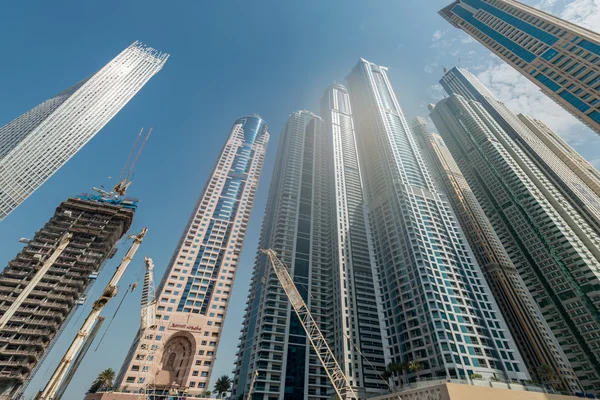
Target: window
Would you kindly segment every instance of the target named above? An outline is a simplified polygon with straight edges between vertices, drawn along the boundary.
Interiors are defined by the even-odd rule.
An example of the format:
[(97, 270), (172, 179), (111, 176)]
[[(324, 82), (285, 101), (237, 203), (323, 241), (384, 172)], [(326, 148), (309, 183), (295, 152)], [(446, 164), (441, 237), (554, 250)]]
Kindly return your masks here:
[(135, 381), (135, 377), (131, 376), (129, 377), (127, 377), (126, 380), (127, 383), (134, 383)]

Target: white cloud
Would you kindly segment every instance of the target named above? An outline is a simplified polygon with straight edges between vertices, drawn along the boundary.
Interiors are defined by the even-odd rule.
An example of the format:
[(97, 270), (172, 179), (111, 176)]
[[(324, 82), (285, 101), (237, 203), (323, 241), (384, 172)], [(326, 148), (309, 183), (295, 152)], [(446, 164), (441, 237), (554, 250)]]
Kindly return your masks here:
[(450, 52), (451, 55), (455, 57), (459, 54), (459, 51), (458, 50)]
[(434, 32), (432, 37), (432, 41), (437, 41), (441, 39), (447, 32), (447, 30), (438, 30)]
[(561, 17), (565, 19), (587, 28), (596, 31), (600, 29), (600, 0), (575, 0), (566, 6), (564, 10), (561, 14)]
[(427, 93), (434, 103), (436, 103), (446, 97), (447, 97), (446, 93), (443, 88), (438, 82), (437, 84), (433, 85), (428, 88), (427, 89)]
[(483, 64), (478, 64), (476, 65), (470, 66), (469, 69), (471, 72), (475, 72), (480, 71), (487, 69), (487, 65)]
[[(471, 67), (467, 66), (468, 69), (477, 74), (478, 78), (492, 91), (500, 101), (504, 102), (513, 112), (528, 114), (540, 119), (579, 150), (583, 153), (589, 152), (589, 147), (600, 145), (600, 136), (596, 135), (588, 128), (552, 100), (520, 73), (491, 53), (490, 58)], [(560, 17), (594, 30), (600, 29), (600, 0), (526, 0), (527, 3)], [(460, 43), (473, 41), (463, 38)], [(596, 165), (600, 164), (600, 159), (595, 159)]]
[(468, 35), (464, 36), (463, 36), (460, 41), (461, 44), (467, 44), (475, 42), (476, 40), (472, 37)]
[(559, 16), (562, 18), (591, 30), (598, 31), (600, 28), (600, 0), (543, 0), (535, 6), (545, 11)]
[(434, 63), (426, 64), (424, 67), (424, 71), (429, 74), (433, 73), (436, 68), (437, 67), (439, 66), (438, 62), (432, 62)]
[(490, 62), (486, 70), (479, 73), (477, 76), (485, 86), (489, 88), (495, 96), (513, 111), (535, 116), (543, 121), (554, 130), (560, 133), (568, 132), (574, 127), (580, 123), (547, 96), (541, 92), (539, 88), (532, 83), (520, 73), (504, 62)]

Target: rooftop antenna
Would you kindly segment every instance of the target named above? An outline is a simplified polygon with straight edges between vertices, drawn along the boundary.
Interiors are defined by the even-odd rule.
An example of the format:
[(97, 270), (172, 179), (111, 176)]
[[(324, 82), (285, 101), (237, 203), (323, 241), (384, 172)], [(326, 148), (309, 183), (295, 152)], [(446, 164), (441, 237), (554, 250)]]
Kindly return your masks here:
[(444, 74), (448, 73), (447, 72), (447, 68), (444, 66), (442, 66)]
[(139, 146), (138, 145), (143, 134), (144, 128), (142, 128), (137, 136), (126, 162), (120, 175), (117, 183), (110, 192), (106, 191), (101, 184), (101, 188), (94, 187), (93, 189), (100, 194), (103, 199), (116, 199), (125, 196), (127, 190), (132, 182), (134, 174), (134, 169), (144, 148), (153, 128), (151, 127)]
[(461, 57), (458, 58), (458, 62), (457, 65), (459, 69), (460, 67), (460, 65)]

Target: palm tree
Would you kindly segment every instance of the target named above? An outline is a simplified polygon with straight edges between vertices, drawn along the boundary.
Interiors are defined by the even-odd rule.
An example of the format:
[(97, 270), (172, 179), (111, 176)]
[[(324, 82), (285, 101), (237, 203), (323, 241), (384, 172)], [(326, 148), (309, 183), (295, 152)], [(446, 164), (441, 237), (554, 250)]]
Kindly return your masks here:
[(544, 383), (552, 383), (556, 381), (557, 377), (556, 371), (550, 365), (546, 364), (540, 364), (536, 370), (536, 372), (540, 380)]
[(214, 390), (216, 393), (218, 398), (222, 397), (225, 394), (230, 391), (232, 382), (229, 376), (225, 375), (220, 376), (215, 383)]
[(407, 368), (411, 373), (415, 373), (415, 374), (423, 369), (422, 364), (417, 361), (411, 361), (407, 364)]
[(390, 370), (386, 369), (381, 374), (381, 376), (387, 383), (389, 380), (393, 375), (393, 374)]
[(112, 388), (113, 385), (113, 381), (115, 377), (115, 371), (111, 368), (106, 369), (100, 372), (90, 388), (88, 393), (93, 393), (104, 390)]

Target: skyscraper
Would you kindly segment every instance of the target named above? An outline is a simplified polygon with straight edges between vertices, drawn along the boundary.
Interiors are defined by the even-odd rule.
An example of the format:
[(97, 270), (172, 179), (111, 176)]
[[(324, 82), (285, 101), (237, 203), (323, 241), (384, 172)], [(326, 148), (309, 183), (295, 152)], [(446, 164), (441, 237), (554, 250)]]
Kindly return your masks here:
[(518, 114), (518, 118), (559, 158), (597, 195), (600, 196), (600, 172), (569, 145), (558, 135), (554, 132), (541, 121), (530, 116)]
[[(371, 259), (364, 210), (363, 185), (361, 177), (351, 106), (347, 89), (343, 85), (335, 84), (327, 88), (321, 100), (321, 115), (323, 119), (326, 138), (331, 143), (329, 158), (333, 164), (330, 168), (333, 184), (330, 188), (329, 208), (332, 216), (333, 246), (331, 279), (333, 288), (333, 324), (331, 333), (334, 353), (355, 389), (363, 397), (371, 397), (379, 390), (387, 390), (385, 383), (381, 381), (380, 374), (385, 368), (383, 345)], [(363, 360), (361, 353), (368, 359)]]
[[(430, 132), (424, 119), (419, 117), (413, 121), (412, 129), (423, 152), (424, 158), (439, 186), (448, 197), (453, 209), (496, 300), (521, 353), (532, 377), (543, 383), (552, 384), (558, 391), (581, 392), (582, 388), (563, 352), (544, 320), (538, 307), (515, 268), (501, 242), (441, 137), (437, 133)], [(552, 371), (554, 378), (548, 379), (548, 370)]]
[[(330, 274), (332, 258), (332, 223), (328, 202), (332, 175), (328, 167), (330, 154), (321, 118), (308, 111), (295, 111), (288, 119), (281, 132), (260, 240), (260, 248), (272, 248), (289, 268), (293, 280), (323, 333), (329, 337), (331, 333), (331, 301), (332, 291)], [(233, 397), (240, 400), (247, 393), (252, 377), (258, 372), (253, 392), (253, 399), (283, 398), (290, 399), (329, 399), (330, 382), (316, 355), (311, 349), (302, 326), (292, 310), (285, 294), (265, 255), (259, 252), (256, 258), (243, 324), (234, 376)]]
[(514, 0), (456, 0), (440, 11), (440, 15), (457, 28), (462, 29), (520, 72), (560, 105), (600, 134), (600, 43), (600, 35), (596, 33)]
[(165, 63), (169, 55), (135, 42), (96, 73), (37, 106), (6, 125), (0, 128), (0, 221), (4, 218), (57, 171), (62, 166), (114, 117)]
[(457, 94), (439, 102), (432, 110), (431, 116), (443, 139), (515, 266), (537, 304), (585, 389), (597, 394), (600, 390), (600, 379), (598, 358), (600, 354), (600, 314), (598, 310), (600, 282), (598, 237), (526, 153), (520, 149), (481, 104)]
[(419, 362), (423, 370), (410, 372), (404, 379), (423, 377), (469, 376), (473, 374), (528, 380), (529, 375), (497, 305), (448, 202), (440, 195), (431, 178), (387, 76), (387, 69), (361, 58), (348, 77), (349, 87), (355, 120), (361, 170), (365, 187), (364, 193), (378, 283), (381, 291), (380, 305), (387, 343), (386, 356), (388, 362)]
[(128, 392), (144, 390), (166, 393), (174, 390), (195, 395), (204, 394), (207, 390), (221, 332), (252, 208), (269, 138), (266, 122), (258, 114), (240, 118), (234, 124), (223, 149), (184, 230), (176, 249), (156, 293), (158, 318), (156, 332), (151, 332), (140, 340), (135, 341), (124, 362), (115, 385)]
[(5, 313), (45, 261), (53, 253), (65, 231), (73, 235), (67, 247), (0, 333), (0, 399), (13, 398), (26, 380), (31, 378), (62, 331), (80, 300), (95, 278), (106, 260), (112, 257), (116, 251), (115, 245), (130, 227), (138, 201), (128, 199), (106, 200), (99, 196), (81, 195), (64, 201), (56, 210), (52, 218), (35, 234), (33, 238), (0, 274), (0, 310)]
[[(349, 97), (346, 88), (338, 83), (326, 89), (321, 101), (321, 118), (308, 111), (297, 111), (291, 115), (282, 131), (261, 240), (261, 248), (274, 248), (287, 265), (292, 266), (291, 273), (296, 284), (325, 335), (339, 363), (355, 390), (363, 397), (371, 397), (387, 389), (386, 383), (379, 376), (385, 369), (382, 337), (365, 220), (361, 178)], [(259, 373), (253, 393), (254, 398), (266, 399), (273, 396), (302, 399), (328, 399), (333, 391), (316, 355), (307, 341), (302, 327), (291, 309), (275, 275), (269, 275), (268, 260), (258, 253), (242, 334), (234, 381), (234, 397), (239, 398), (247, 392), (255, 370)], [(287, 312), (275, 311), (284, 307)], [(274, 325), (276, 334), (271, 335)]]
[[(497, 100), (485, 86), (472, 74), (464, 69), (452, 68), (439, 81), (448, 94), (456, 93), (467, 99), (477, 101), (492, 117), (501, 128), (512, 140), (512, 145), (517, 145), (539, 169), (560, 193), (571, 206), (589, 225), (600, 236), (600, 198), (586, 182), (590, 179), (584, 174), (580, 177), (581, 171), (577, 171), (568, 166), (564, 156), (556, 153), (527, 126), (533, 123), (525, 123), (511, 111), (501, 102)], [(533, 182), (543, 191), (546, 186), (546, 182), (534, 178)], [(585, 241), (587, 233), (580, 232)]]

